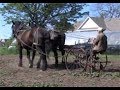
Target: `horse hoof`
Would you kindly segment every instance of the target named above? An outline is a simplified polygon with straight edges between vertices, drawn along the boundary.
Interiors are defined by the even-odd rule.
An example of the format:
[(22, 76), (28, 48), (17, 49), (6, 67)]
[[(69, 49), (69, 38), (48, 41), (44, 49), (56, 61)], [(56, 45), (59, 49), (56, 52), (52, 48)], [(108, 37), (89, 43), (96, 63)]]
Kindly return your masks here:
[(36, 65), (38, 66), (35, 68), (40, 69), (40, 66)]
[(45, 71), (47, 68), (46, 64), (45, 66), (40, 66), (40, 69), (43, 71)]
[(55, 64), (55, 68), (58, 68), (58, 64)]
[(44, 71), (48, 68), (41, 68), (37, 66), (37, 68), (36, 66), (37, 70), (42, 69), (39, 71)]
[(29, 68), (33, 68), (33, 65), (29, 65)]
[(41, 68), (42, 71), (46, 71), (47, 68)]
[(65, 64), (64, 60), (62, 63), (63, 64)]

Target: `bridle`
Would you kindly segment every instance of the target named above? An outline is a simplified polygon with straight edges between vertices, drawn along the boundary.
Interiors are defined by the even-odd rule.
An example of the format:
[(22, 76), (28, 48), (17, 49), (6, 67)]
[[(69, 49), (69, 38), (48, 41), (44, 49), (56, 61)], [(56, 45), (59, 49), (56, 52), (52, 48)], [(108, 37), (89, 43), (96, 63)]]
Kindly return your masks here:
[(22, 29), (24, 25), (25, 24), (21, 24), (20, 22), (20, 26), (19, 24), (17, 29), (15, 29), (15, 25), (12, 25), (13, 35), (17, 38), (18, 33), (24, 30), (22, 30)]

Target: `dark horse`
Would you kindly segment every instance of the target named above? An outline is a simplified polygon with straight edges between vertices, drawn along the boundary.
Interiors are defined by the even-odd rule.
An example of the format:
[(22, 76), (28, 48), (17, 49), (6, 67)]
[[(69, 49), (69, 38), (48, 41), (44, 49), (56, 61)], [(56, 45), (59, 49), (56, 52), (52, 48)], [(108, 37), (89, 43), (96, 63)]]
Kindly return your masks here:
[[(59, 32), (55, 30), (50, 30), (49, 32), (50, 38), (50, 42), (49, 47), (51, 44), (51, 48), (46, 49), (46, 50), (50, 50), (48, 51), (47, 52), (48, 55), (50, 51), (51, 49), (54, 53), (55, 61), (55, 67), (58, 67), (58, 55), (57, 50), (59, 49), (61, 51), (62, 57), (62, 63), (64, 63), (64, 57), (63, 57), (65, 53), (64, 47), (66, 46), (64, 46), (65, 42), (65, 34), (61, 32)], [(47, 46), (46, 45), (46, 47), (47, 47)]]
[[(36, 50), (36, 48), (39, 53), (40, 55), (40, 58), (37, 63), (37, 68), (41, 68), (43, 71), (47, 69), (47, 62), (45, 52), (46, 54), (45, 49), (45, 41), (47, 37), (47, 31), (39, 27), (34, 27), (28, 30), (24, 29), (23, 25), (24, 27), (24, 24), (22, 22), (18, 21), (12, 21), (13, 25), (12, 26), (13, 36), (17, 39), (19, 52), (19, 64), (18, 64), (21, 68), (22, 66), (22, 50), (25, 49), (27, 50), (27, 57), (29, 61), (29, 67), (32, 68), (33, 66), (33, 61), (35, 56)], [(30, 50), (32, 50), (33, 51), (32, 56), (32, 61), (30, 58)]]

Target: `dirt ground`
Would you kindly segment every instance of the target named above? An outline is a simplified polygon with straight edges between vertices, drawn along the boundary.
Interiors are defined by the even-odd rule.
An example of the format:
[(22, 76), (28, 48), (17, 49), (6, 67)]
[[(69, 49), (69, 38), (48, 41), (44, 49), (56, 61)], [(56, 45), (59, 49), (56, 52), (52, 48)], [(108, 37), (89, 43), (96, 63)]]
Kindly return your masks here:
[[(109, 60), (112, 62), (107, 66), (105, 71), (101, 72), (100, 76), (97, 76), (98, 73), (93, 73), (96, 75), (91, 76), (87, 74), (84, 73), (80, 74), (76, 73), (72, 74), (68, 73), (68, 71), (63, 67), (59, 63), (59, 68), (57, 69), (54, 68), (54, 60), (51, 60), (51, 58), (48, 62), (48, 68), (46, 71), (42, 71), (38, 69), (36, 69), (36, 63), (38, 58), (35, 58), (34, 66), (33, 68), (29, 68), (28, 65), (28, 61), (25, 55), (23, 58), (23, 67), (18, 67), (18, 55), (2, 55), (4, 56), (0, 56), (0, 86), (3, 87), (119, 87), (120, 85), (120, 61), (114, 60)], [(61, 60), (58, 61), (61, 62)]]

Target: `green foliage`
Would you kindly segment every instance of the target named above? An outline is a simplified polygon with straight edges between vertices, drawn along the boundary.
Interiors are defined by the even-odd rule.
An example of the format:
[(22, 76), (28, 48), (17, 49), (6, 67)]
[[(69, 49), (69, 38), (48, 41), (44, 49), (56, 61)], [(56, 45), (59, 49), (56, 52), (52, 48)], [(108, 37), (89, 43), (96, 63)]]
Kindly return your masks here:
[(120, 55), (116, 55), (112, 54), (114, 55), (110, 54), (112, 55), (107, 55), (109, 61), (110, 60), (120, 60)]
[(8, 49), (7, 47), (0, 47), (0, 55), (5, 55), (14, 54), (18, 54), (18, 50), (15, 48)]
[(6, 41), (5, 46), (8, 47), (10, 46), (13, 40), (12, 36), (11, 38)]
[(68, 30), (73, 30), (74, 29), (73, 25), (70, 24), (72, 23), (67, 22), (67, 18), (63, 18), (62, 20), (61, 18), (61, 21), (56, 23), (55, 26), (56, 26), (56, 30), (62, 31), (65, 32)]
[(8, 49), (8, 48), (11, 44), (13, 40), (12, 36), (11, 38), (6, 41), (4, 46), (2, 47), (0, 47), (0, 55), (4, 55), (13, 54), (18, 54), (18, 51), (16, 47), (15, 47)]
[(70, 30), (70, 28), (73, 28), (71, 23), (68, 22), (72, 21), (75, 22), (78, 17), (80, 18), (84, 15), (89, 13), (87, 12), (81, 12), (82, 10), (86, 5), (85, 3), (5, 3), (0, 9), (0, 13), (4, 16), (6, 22), (7, 20), (7, 23), (11, 23), (12, 20), (21, 20), (25, 22), (30, 22), (30, 23), (38, 25), (44, 28), (46, 28), (48, 24), (49, 24), (56, 27), (57, 28), (61, 30), (67, 31), (65, 30)]

